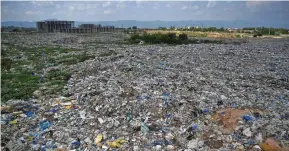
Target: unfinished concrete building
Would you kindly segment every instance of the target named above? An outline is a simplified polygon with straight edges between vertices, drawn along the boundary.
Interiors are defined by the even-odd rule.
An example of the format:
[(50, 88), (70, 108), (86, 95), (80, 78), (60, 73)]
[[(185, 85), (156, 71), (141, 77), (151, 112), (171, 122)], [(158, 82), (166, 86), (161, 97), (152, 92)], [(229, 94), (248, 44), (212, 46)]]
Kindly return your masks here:
[(115, 27), (113, 26), (101, 26), (99, 23), (98, 25), (92, 24), (82, 24), (78, 26), (80, 27), (74, 27), (74, 21), (44, 21), (42, 22), (37, 22), (37, 28), (39, 32), (55, 32), (74, 33), (87, 33), (106, 32), (113, 32), (115, 31)]
[(73, 29), (74, 27), (74, 21), (39, 21), (41, 22), (37, 22), (37, 28), (38, 32), (59, 32), (68, 31), (69, 29)]

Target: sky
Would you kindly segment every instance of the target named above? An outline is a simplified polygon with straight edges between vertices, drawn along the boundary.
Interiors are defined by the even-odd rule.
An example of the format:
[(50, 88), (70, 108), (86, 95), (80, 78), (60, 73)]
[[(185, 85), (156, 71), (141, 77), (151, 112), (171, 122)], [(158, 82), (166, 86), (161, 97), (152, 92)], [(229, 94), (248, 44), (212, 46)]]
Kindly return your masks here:
[(272, 22), (276, 21), (281, 22), (289, 22), (289, 1), (281, 1), (277, 2), (267, 1), (189, 1), (191, 2), (185, 1), (181, 2), (175, 1), (154, 1), (156, 2), (148, 1), (87, 1), (85, 2), (71, 1), (1, 1), (1, 21), (36, 21), (48, 19), (68, 20), (79, 21), (104, 21), (127, 20), (135, 20), (146, 21), (157, 20), (168, 21), (191, 20), (224, 20), (228, 21), (235, 20), (241, 20), (252, 21), (256, 20), (261, 21)]

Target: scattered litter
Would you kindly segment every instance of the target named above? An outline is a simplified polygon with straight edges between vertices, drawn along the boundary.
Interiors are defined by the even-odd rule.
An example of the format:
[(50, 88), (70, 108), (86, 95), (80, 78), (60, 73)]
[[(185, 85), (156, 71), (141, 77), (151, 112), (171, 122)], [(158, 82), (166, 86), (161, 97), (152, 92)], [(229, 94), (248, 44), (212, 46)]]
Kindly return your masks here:
[[(45, 55), (48, 66), (41, 73), (31, 70), (35, 73), (33, 77), (40, 76), (43, 81), (47, 80), (47, 73), (59, 74), (68, 81), (62, 91), (58, 91), (59, 96), (47, 94), (46, 84), (33, 94), (36, 99), (18, 100), (11, 100), (1, 103), (1, 147), (7, 147), (10, 151), (39, 150), (75, 151), (110, 150), (131, 150), (135, 151), (152, 150), (249, 150), (254, 149), (258, 150), (283, 149), (289, 145), (288, 128), (289, 115), (288, 110), (288, 80), (284, 75), (288, 74), (288, 53), (286, 53), (288, 41), (255, 40), (239, 45), (230, 44), (162, 45), (139, 45), (115, 44), (121, 37), (120, 33), (89, 35), (55, 33), (47, 34), (33, 33), (29, 36), (25, 34), (5, 35), (8, 42), (2, 43), (4, 51), (6, 43), (32, 49), (47, 47)], [(82, 56), (84, 51), (94, 58), (75, 64), (66, 56)], [(64, 63), (54, 63), (60, 57)], [(68, 48), (68, 52), (62, 53), (62, 48)], [(49, 56), (53, 51), (58, 53), (54, 56)], [(274, 135), (274, 141), (267, 139)], [(73, 40), (73, 43), (62, 43)], [(68, 76), (65, 72), (73, 74)], [(38, 57), (42, 53), (37, 53)]]

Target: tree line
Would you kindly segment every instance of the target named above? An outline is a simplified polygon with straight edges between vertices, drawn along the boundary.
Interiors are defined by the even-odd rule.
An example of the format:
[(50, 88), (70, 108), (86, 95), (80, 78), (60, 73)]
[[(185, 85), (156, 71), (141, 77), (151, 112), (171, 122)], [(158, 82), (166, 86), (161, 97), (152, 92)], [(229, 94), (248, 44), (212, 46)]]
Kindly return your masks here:
[(223, 27), (219, 28), (213, 27), (202, 27), (204, 28), (199, 27), (181, 28), (177, 28), (173, 26), (169, 28), (164, 27), (160, 27), (157, 29), (162, 30), (174, 30), (176, 29), (180, 31), (192, 31), (209, 32), (229, 32), (246, 33), (260, 35), (274, 35), (285, 34), (289, 34), (289, 29), (281, 28), (276, 28), (258, 27), (247, 27), (240, 29), (226, 29)]

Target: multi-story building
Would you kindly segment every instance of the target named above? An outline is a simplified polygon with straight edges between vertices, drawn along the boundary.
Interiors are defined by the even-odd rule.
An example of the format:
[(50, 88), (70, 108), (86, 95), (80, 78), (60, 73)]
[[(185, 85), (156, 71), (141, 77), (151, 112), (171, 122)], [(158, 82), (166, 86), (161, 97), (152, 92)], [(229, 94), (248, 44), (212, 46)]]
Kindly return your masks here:
[(41, 22), (37, 22), (37, 28), (38, 32), (60, 32), (67, 31), (69, 29), (73, 29), (74, 27), (74, 21), (39, 21)]
[(74, 21), (40, 21), (42, 22), (37, 22), (37, 26), (38, 32), (56, 32), (75, 33), (87, 33), (106, 32), (111, 32), (115, 31), (115, 27), (113, 26), (101, 26), (99, 23), (98, 25), (92, 24), (81, 24), (78, 28), (74, 27)]

